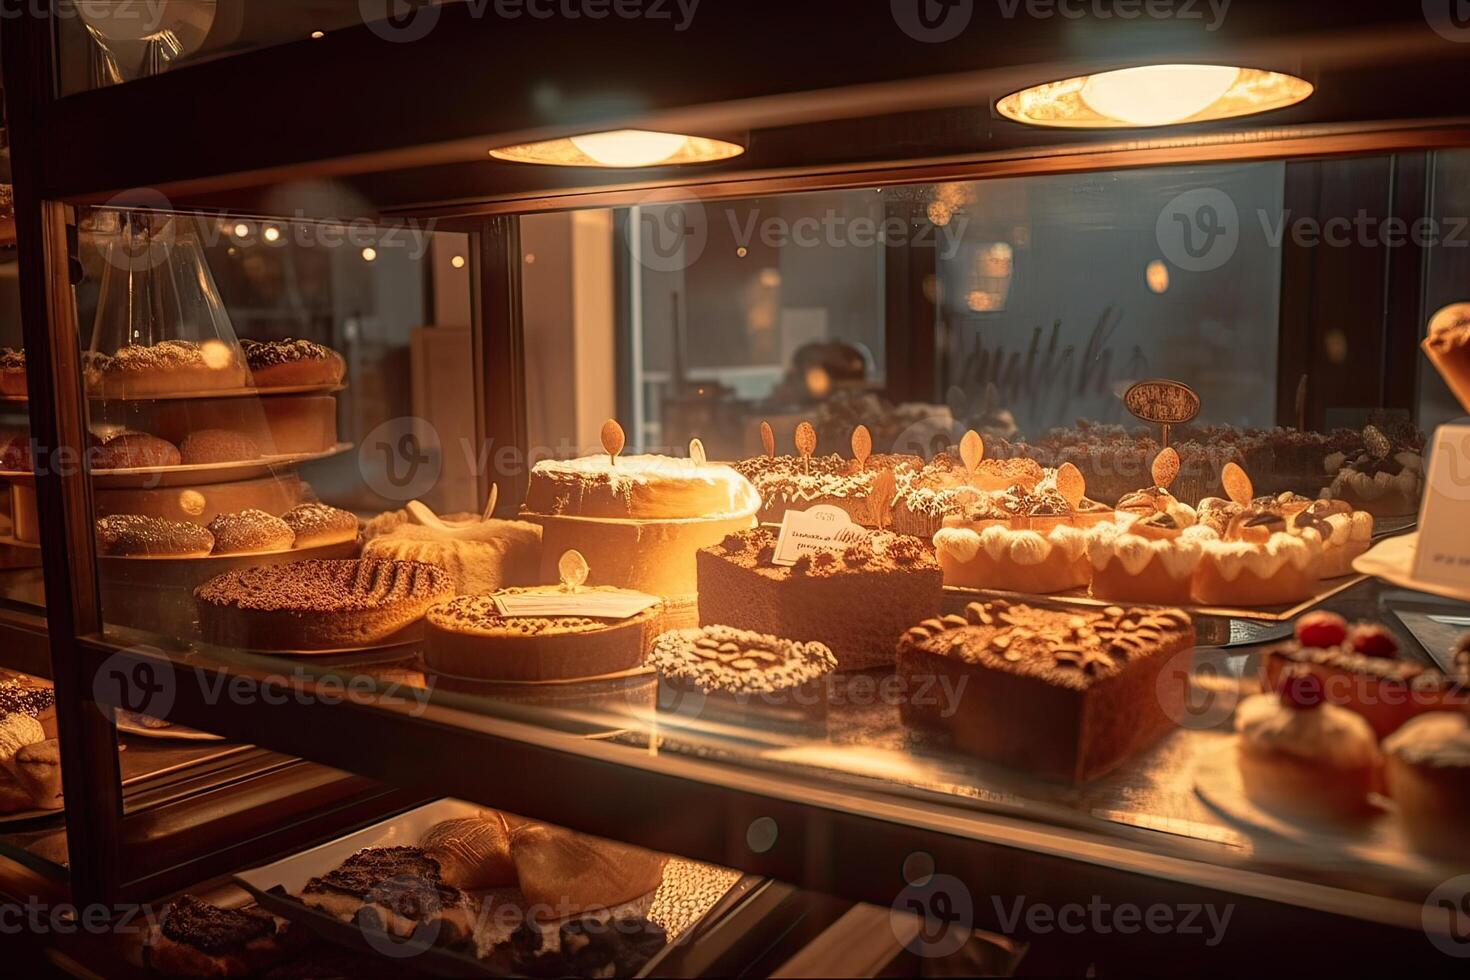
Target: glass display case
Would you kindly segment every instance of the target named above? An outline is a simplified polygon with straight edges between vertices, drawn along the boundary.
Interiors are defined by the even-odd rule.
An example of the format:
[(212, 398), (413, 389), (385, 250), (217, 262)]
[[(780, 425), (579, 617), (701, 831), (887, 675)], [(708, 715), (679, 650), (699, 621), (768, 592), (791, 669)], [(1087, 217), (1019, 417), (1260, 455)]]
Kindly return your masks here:
[[(1245, 5), (1214, 30), (1083, 18), (1063, 46), (1044, 17), (975, 17), (985, 43), (970, 49), (899, 10), (787, 12), (841, 42), (814, 67), (793, 38), (768, 39), (727, 4), (700, 11), (673, 46), (657, 19), (506, 18), (479, 4), (439, 4), (422, 38), (349, 19), (252, 42), (202, 43), (194, 58), (154, 31), (122, 72), (78, 2), (81, 17), (25, 18), (2, 34), (17, 206), (21, 367), (6, 394), (10, 533), (0, 550), (31, 561), (0, 572), (14, 670), (54, 681), (64, 808), (57, 822), (0, 839), (8, 854), (62, 876), (81, 902), (157, 896), (258, 863), (235, 884), (291, 882), (327, 839), (403, 842), (421, 802), (445, 796), (668, 854), (735, 877), (836, 896), (919, 959), (959, 956), (983, 930), (1033, 945), (1032, 967), (1160, 970), (1202, 956), (1220, 973), (1257, 961), (1265, 942), (1291, 967), (1405, 963), (1448, 974), (1463, 951), (1465, 739), (1470, 738), (1469, 588), (1405, 556), (1417, 533), (1455, 555), (1454, 426), (1469, 411), (1456, 359), (1465, 330), (1470, 126), (1451, 92), (1470, 76), (1470, 52), (1431, 17), (1340, 9), (1329, 16)], [(231, 746), (137, 770), (141, 739)], [(436, 97), (344, 76), (371, 59)], [(1332, 937), (1327, 949), (1280, 943), (1285, 929)], [(746, 41), (772, 53), (767, 73), (734, 55)], [(225, 818), (187, 808), (204, 797), (237, 800)], [(1162, 909), (1142, 937), (1115, 917)], [(1090, 928), (1058, 928), (1073, 909), (1101, 909)], [(1141, 84), (1108, 69), (1169, 66)], [(138, 133), (144, 108), (171, 124)]]

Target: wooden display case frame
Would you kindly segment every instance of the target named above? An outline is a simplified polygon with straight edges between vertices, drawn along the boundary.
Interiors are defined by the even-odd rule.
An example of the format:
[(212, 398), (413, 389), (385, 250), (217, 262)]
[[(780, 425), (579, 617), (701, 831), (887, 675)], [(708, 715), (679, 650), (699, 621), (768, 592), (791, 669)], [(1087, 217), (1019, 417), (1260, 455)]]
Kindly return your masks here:
[[(235, 56), (111, 88), (57, 96), (53, 23), (35, 15), (7, 22), (0, 36), (11, 137), (33, 434), (44, 445), (81, 446), (86, 416), (66, 231), (79, 204), (146, 205), (162, 194), (173, 206), (268, 216), (269, 188), (287, 179), (339, 179), (381, 220), (417, 218), (471, 233), (479, 436), (524, 449), (527, 439), (517, 214), (646, 203), (685, 193), (712, 200), (822, 189), (1220, 162), (1470, 147), (1470, 120), (1458, 100), (1470, 78), (1470, 45), (1456, 48), (1407, 15), (1337, 4), (1331, 11), (1241, 2), (1239, 16), (1209, 39), (1096, 28), (1087, 58), (1059, 61), (1045, 25), (1002, 22), (977, 45), (930, 45), (896, 31), (885, 6), (818, 0), (803, 5), (709, 4), (708, 20), (676, 44), (634, 23), (489, 25), (447, 6), (438, 32), (420, 43), (391, 45), (364, 26)], [(1247, 964), (1268, 948), (1278, 969), (1339, 963), (1443, 966), (1419, 932), (1419, 905), (1191, 856), (1191, 846), (1156, 848), (1146, 833), (1116, 838), (948, 805), (943, 801), (664, 754), (648, 755), (554, 731), (542, 718), (433, 706), (419, 714), (379, 700), (272, 708), (207, 703), (195, 681), (199, 673), (269, 691), (275, 680), (246, 657), (184, 664), (178, 655), (136, 647), (101, 621), (88, 474), (51, 472), (39, 477), (51, 674), (58, 691), (73, 894), (79, 903), (163, 892), (223, 869), (238, 854), (183, 846), (165, 870), (123, 846), (138, 816), (123, 813), (114, 728), (95, 700), (98, 671), (143, 662), (177, 689), (173, 720), (424, 794), (448, 794), (858, 900), (888, 905), (905, 886), (899, 870), (908, 854), (926, 851), (945, 872), (1057, 904), (1103, 895), (1118, 901), (1234, 904), (1238, 910), (1219, 963)], [(1321, 83), (1317, 101), (1257, 119), (1142, 133), (1049, 132), (997, 122), (988, 109), (995, 96), (1034, 81), (1137, 60), (1186, 60), (1190, 57), (1307, 67)], [(752, 132), (750, 153), (727, 164), (625, 175), (488, 165), (483, 148), (545, 134), (630, 125)], [(753, 850), (745, 832), (756, 817), (775, 819), (782, 832), (769, 849)], [(1285, 949), (1275, 940), (1286, 926), (1305, 937), (1331, 931), (1333, 948)], [(1197, 954), (1181, 936), (1150, 936), (1150, 957)], [(539, 81), (550, 70), (568, 101), (548, 111)], [(38, 625), (1, 615), (0, 629), (28, 631), (33, 662)], [(501, 477), (501, 500), (510, 508), (523, 488)], [(595, 100), (611, 74), (622, 100)], [(999, 928), (992, 909), (977, 908), (977, 924)], [(1397, 66), (1392, 76), (1373, 73), (1379, 61)], [(758, 11), (784, 19), (776, 32)], [(813, 58), (824, 87), (812, 88)]]

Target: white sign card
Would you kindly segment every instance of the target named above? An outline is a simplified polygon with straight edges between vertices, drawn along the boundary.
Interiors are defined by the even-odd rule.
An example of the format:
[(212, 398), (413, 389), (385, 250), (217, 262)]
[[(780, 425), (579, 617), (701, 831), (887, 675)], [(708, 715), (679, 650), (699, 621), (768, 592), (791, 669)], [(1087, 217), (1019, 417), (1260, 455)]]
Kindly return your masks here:
[(868, 537), (869, 530), (854, 523), (847, 512), (834, 505), (821, 504), (804, 511), (785, 511), (773, 559), (773, 564), (791, 566), (801, 557), (825, 551), (840, 551)]
[(1413, 574), (1416, 580), (1470, 590), (1470, 503), (1470, 425), (1453, 424), (1438, 427), (1430, 443), (1432, 448), (1419, 520), (1419, 530)]
[(581, 588), (576, 590), (550, 589), (539, 591), (493, 595), (493, 600), (499, 613), (506, 617), (552, 617), (571, 616), (617, 620), (631, 618), (661, 601), (657, 596), (626, 590), (610, 590)]

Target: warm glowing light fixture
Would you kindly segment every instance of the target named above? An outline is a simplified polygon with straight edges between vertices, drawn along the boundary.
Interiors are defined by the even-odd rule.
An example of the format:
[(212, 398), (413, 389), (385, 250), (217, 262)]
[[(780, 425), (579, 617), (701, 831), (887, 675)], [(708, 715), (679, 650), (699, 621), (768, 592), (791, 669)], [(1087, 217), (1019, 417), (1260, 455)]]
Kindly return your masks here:
[(997, 103), (997, 110), (1008, 118), (1032, 125), (1077, 128), (1151, 127), (1206, 121), (1254, 114), (1297, 104), (1313, 94), (1313, 85), (1299, 77), (1260, 69), (1201, 64), (1164, 64), (1133, 67), (1040, 84), (1006, 96)]
[(488, 152), (497, 159), (517, 162), (567, 166), (628, 168), (708, 162), (732, 158), (745, 152), (745, 148), (737, 143), (715, 138), (636, 129), (622, 129), (497, 148)]

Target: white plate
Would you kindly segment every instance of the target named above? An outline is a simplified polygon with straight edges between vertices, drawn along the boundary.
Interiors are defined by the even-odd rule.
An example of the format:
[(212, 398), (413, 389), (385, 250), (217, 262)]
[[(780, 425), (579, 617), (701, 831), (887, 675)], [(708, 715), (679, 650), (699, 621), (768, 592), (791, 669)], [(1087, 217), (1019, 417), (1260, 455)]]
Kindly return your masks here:
[(1282, 816), (1258, 806), (1245, 793), (1237, 761), (1235, 740), (1228, 740), (1201, 753), (1196, 761), (1194, 780), (1196, 794), (1209, 806), (1237, 826), (1255, 833), (1257, 844), (1269, 850), (1274, 843), (1280, 849), (1310, 852), (1316, 863), (1356, 868), (1366, 865), (1433, 884), (1467, 870), (1420, 854), (1410, 847), (1404, 835), (1392, 800), (1375, 795), (1371, 798), (1378, 812), (1353, 825), (1337, 825)]
[(1382, 540), (1356, 559), (1353, 564), (1354, 569), (1363, 574), (1373, 576), (1398, 586), (1465, 601), (1470, 601), (1470, 590), (1434, 582), (1425, 582), (1414, 577), (1413, 568), (1419, 532), (1415, 532)]
[[(154, 467), (138, 467), (93, 470), (91, 474), (94, 487), (102, 489), (190, 486), (239, 481), (265, 477), (282, 468), (335, 456), (352, 448), (352, 443), (340, 442), (327, 449), (319, 452), (266, 456), (250, 460)], [(34, 483), (34, 473), (27, 471), (0, 471), (0, 479), (26, 484)]]

